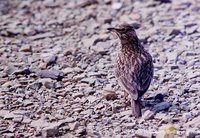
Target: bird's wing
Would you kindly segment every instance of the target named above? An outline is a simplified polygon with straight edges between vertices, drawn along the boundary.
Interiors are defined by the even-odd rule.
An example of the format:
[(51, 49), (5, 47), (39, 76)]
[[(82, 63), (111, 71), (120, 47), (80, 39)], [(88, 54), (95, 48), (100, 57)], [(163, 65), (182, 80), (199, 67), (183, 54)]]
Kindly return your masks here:
[(141, 95), (143, 95), (147, 90), (148, 89), (152, 79), (153, 75), (153, 67), (152, 60), (150, 59), (148, 60), (142, 64), (141, 68), (138, 74), (137, 75), (136, 81), (137, 85), (137, 90), (141, 92)]

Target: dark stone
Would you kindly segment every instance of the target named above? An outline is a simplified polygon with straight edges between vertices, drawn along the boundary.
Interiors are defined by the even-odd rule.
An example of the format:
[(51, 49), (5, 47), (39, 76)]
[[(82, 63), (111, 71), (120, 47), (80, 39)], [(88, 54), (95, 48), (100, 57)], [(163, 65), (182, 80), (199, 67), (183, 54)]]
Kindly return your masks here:
[(42, 70), (38, 72), (37, 75), (42, 78), (49, 78), (54, 79), (60, 81), (61, 81), (64, 76), (64, 73), (62, 71), (56, 70)]

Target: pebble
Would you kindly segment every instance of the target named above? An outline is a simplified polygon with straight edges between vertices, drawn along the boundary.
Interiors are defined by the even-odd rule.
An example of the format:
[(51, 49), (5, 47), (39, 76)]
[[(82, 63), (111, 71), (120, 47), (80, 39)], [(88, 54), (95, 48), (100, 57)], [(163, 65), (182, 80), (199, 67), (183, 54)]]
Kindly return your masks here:
[(103, 93), (103, 97), (107, 100), (113, 100), (117, 99), (117, 94), (113, 91), (104, 90)]
[(195, 78), (200, 77), (200, 72), (192, 72), (190, 71), (187, 75), (189, 79), (191, 79)]
[(37, 75), (42, 78), (49, 78), (58, 80), (62, 80), (62, 79), (64, 76), (63, 72), (62, 72), (58, 70), (42, 70), (38, 72)]
[(200, 125), (200, 116), (194, 118), (190, 121), (189, 121), (185, 124), (183, 125), (188, 127), (191, 126), (196, 127)]
[(124, 126), (128, 129), (133, 129), (135, 127), (136, 123), (135, 122), (133, 123), (125, 123)]
[(186, 138), (197, 138), (195, 137), (200, 135), (200, 131), (196, 131), (193, 127), (193, 130), (192, 128), (188, 128), (186, 131)]
[(184, 119), (182, 120), (186, 122), (192, 118), (192, 114), (189, 112), (187, 113), (183, 113), (182, 119)]
[(148, 120), (148, 119), (152, 119), (154, 117), (155, 113), (155, 111), (148, 110), (144, 112), (141, 119)]
[(76, 130), (80, 125), (80, 123), (78, 122), (73, 122), (75, 123), (70, 123), (68, 124), (70, 128), (70, 130)]
[(138, 129), (137, 131), (136, 129), (135, 136), (139, 137), (152, 138), (153, 137), (153, 133), (149, 131), (147, 132), (146, 130), (142, 129)]
[(86, 134), (87, 132), (85, 127), (79, 127), (76, 131), (76, 133), (79, 135), (77, 136), (82, 136)]
[(18, 75), (30, 75), (32, 72), (29, 68), (25, 68), (20, 70), (15, 70), (13, 73), (13, 74)]
[(57, 59), (58, 57), (53, 55), (53, 56), (50, 57), (47, 62), (47, 66), (50, 66), (56, 64)]
[(121, 9), (122, 7), (122, 3), (118, 2), (117, 3), (113, 3), (112, 5), (112, 9), (117, 10)]
[(23, 119), (23, 116), (15, 116), (13, 119), (14, 122), (17, 123), (21, 123)]
[(29, 45), (23, 45), (20, 49), (19, 51), (24, 52), (32, 52), (32, 47)]
[(61, 71), (66, 75), (72, 73), (73, 73), (74, 69), (69, 67), (66, 68)]
[(56, 136), (59, 132), (59, 125), (61, 124), (54, 123), (56, 124), (51, 123), (53, 124), (49, 124), (49, 126), (42, 129), (42, 136), (45, 137), (52, 137)]

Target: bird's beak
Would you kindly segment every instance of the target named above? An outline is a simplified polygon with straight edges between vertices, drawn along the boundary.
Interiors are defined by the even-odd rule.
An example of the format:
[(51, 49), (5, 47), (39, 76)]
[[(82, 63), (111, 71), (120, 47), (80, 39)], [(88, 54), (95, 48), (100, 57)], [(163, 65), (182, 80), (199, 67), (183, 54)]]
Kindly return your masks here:
[(118, 35), (120, 35), (120, 29), (116, 28), (108, 28), (106, 29), (112, 32), (114, 32)]

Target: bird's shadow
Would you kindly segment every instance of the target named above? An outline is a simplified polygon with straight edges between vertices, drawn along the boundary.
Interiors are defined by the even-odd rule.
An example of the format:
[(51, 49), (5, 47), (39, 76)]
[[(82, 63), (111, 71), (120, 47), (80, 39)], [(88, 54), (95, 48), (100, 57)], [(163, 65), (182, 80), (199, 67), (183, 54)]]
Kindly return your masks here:
[(163, 111), (167, 111), (171, 106), (171, 103), (169, 102), (164, 101), (164, 97), (168, 96), (166, 95), (164, 95), (159, 93), (159, 94), (156, 95), (151, 97), (145, 98), (142, 100), (142, 105), (143, 111), (145, 111), (150, 110), (155, 112), (156, 113)]

